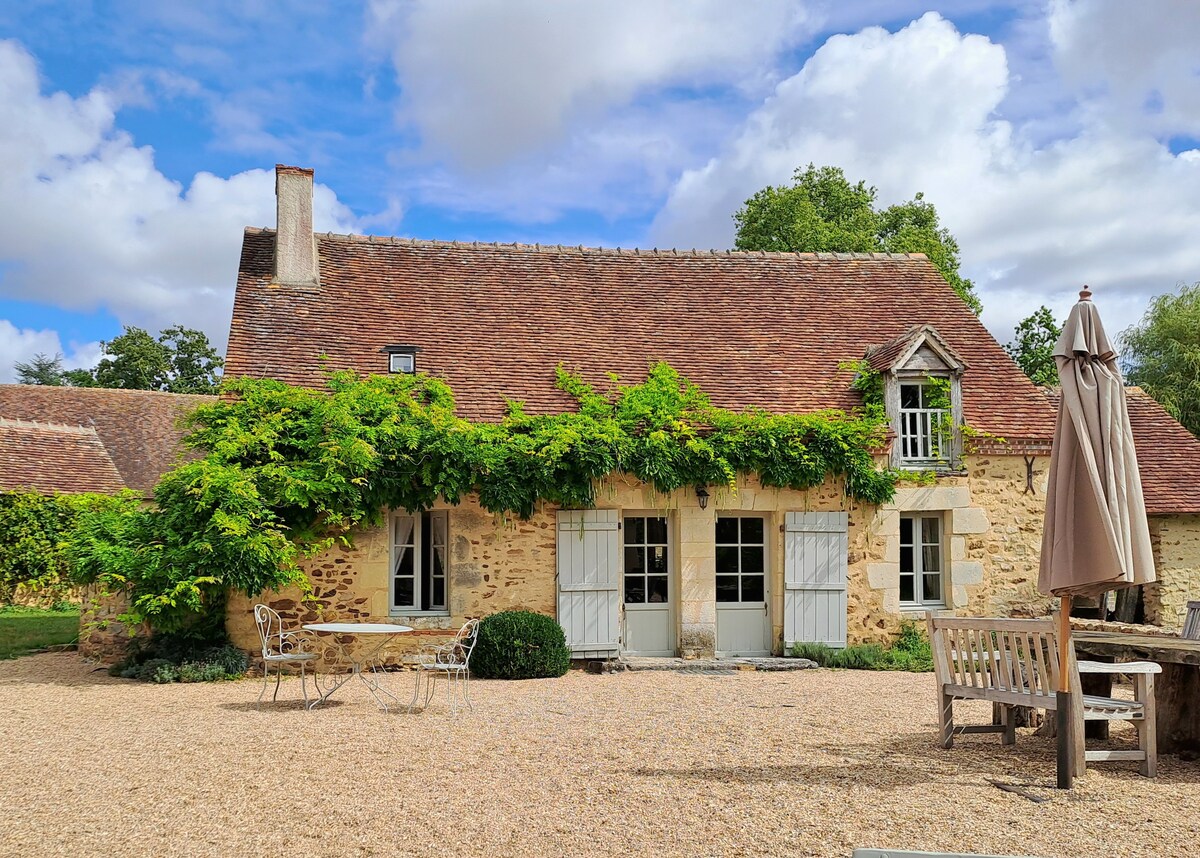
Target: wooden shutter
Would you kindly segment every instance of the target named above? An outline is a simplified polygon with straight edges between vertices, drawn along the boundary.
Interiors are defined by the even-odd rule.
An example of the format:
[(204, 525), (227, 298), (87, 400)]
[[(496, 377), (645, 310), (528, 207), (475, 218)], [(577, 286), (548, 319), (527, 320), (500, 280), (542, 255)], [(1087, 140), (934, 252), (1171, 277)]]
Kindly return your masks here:
[(785, 521), (785, 559), (784, 638), (785, 648), (796, 642), (821, 642), (833, 647), (846, 646), (848, 553), (848, 514), (839, 512), (800, 513), (788, 512)]
[(557, 524), (558, 619), (566, 634), (567, 641), (575, 657), (611, 657), (620, 653), (619, 598), (619, 520), (617, 510), (586, 510), (582, 511), (559, 511)]

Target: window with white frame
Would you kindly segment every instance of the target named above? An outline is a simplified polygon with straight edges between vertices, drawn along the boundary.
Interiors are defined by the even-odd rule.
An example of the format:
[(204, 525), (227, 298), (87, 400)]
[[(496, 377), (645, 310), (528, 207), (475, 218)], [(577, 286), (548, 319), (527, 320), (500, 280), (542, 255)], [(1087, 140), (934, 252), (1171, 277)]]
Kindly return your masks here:
[(941, 515), (903, 515), (900, 520), (900, 601), (903, 606), (945, 606), (945, 582)]
[(395, 614), (407, 614), (424, 612), (445, 613), (448, 607), (447, 559), (448, 539), (448, 512), (434, 511), (414, 515), (399, 513), (393, 515), (391, 522), (391, 612)]
[(902, 463), (913, 465), (935, 465), (947, 462), (950, 456), (951, 409), (947, 400), (948, 381), (943, 385), (935, 384), (933, 380), (914, 380), (900, 381), (899, 436)]

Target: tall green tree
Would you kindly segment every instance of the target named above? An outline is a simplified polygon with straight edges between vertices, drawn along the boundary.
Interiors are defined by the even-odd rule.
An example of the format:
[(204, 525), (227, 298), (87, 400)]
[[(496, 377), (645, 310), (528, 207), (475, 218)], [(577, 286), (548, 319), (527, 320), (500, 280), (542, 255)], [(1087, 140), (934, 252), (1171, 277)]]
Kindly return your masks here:
[(93, 371), (73, 370), (63, 374), (66, 381), (72, 385), (164, 391), (180, 393), (215, 393), (219, 385), (223, 361), (203, 332), (177, 325), (166, 329), (156, 338), (145, 330), (134, 326), (126, 326), (122, 334), (101, 344), (105, 355)]
[(1200, 437), (1200, 282), (1190, 285), (1181, 285), (1177, 292), (1164, 294), (1153, 299), (1141, 321), (1122, 332), (1119, 338), (1128, 381), (1141, 387), (1192, 433)]
[(770, 186), (755, 193), (733, 216), (737, 225), (736, 247), (741, 250), (808, 252), (923, 252), (977, 315), (983, 309), (971, 281), (960, 276), (959, 244), (949, 231), (941, 225), (935, 207), (919, 192), (912, 200), (880, 210), (876, 208), (877, 190), (861, 181), (851, 184), (841, 168), (830, 166), (816, 167), (812, 164), (795, 172), (792, 186)]
[(22, 384), (52, 386), (62, 386), (64, 370), (62, 364), (63, 358), (62, 354), (57, 354), (52, 358), (43, 353), (37, 353), (29, 362), (15, 362), (14, 367), (17, 378), (17, 383)]
[(1038, 385), (1049, 386), (1059, 384), (1059, 378), (1056, 363), (1053, 357), (1054, 347), (1062, 331), (1062, 326), (1056, 322), (1051, 311), (1044, 305), (1016, 325), (1014, 334), (1015, 338), (1004, 346), (1007, 352), (1033, 382)]

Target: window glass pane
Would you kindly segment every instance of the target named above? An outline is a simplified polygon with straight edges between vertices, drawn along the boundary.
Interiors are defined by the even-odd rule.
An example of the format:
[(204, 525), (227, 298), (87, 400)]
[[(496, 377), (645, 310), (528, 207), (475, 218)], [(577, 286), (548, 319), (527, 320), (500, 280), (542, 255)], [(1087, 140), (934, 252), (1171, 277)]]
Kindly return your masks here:
[(760, 547), (743, 547), (741, 550), (741, 572), (744, 574), (760, 574), (765, 571), (764, 560), (764, 548)]
[(908, 517), (903, 517), (900, 521), (900, 535), (901, 543), (911, 545), (913, 541), (913, 519)]
[(648, 560), (647, 572), (650, 573), (666, 575), (668, 573), (667, 550), (665, 546), (655, 546), (646, 549)]
[(747, 517), (741, 519), (741, 537), (743, 543), (763, 544), (764, 540), (764, 519), (756, 517)]
[(735, 544), (738, 540), (738, 519), (733, 517), (718, 517), (716, 527), (716, 542), (719, 544)]
[(718, 575), (716, 578), (716, 598), (717, 602), (735, 602), (739, 601), (738, 585), (738, 576), (734, 575)]
[(626, 544), (637, 544), (645, 542), (645, 519), (641, 517), (626, 517), (624, 520), (624, 536)]
[(927, 546), (922, 549), (922, 572), (933, 573), (941, 571), (940, 556), (940, 547), (936, 546)]
[(942, 602), (941, 587), (941, 576), (936, 574), (926, 574), (922, 576), (923, 580), (923, 600), (927, 602)]
[(921, 519), (922, 541), (928, 544), (935, 544), (940, 542), (939, 532), (940, 528), (939, 526), (940, 522), (938, 518), (934, 517), (925, 517)]
[(900, 575), (900, 600), (903, 602), (915, 602), (914, 585), (914, 576), (910, 575)]
[(765, 579), (763, 575), (744, 575), (741, 580), (742, 585), (741, 598), (742, 602), (763, 602), (765, 598)]
[(716, 549), (716, 564), (715, 568), (717, 576), (726, 575), (736, 575), (738, 571), (738, 549), (735, 547), (719, 546)]
[(664, 575), (660, 576), (656, 575), (647, 576), (647, 601), (651, 603), (664, 603), (668, 601), (668, 577)]
[(627, 547), (625, 550), (625, 574), (639, 574), (645, 572), (645, 548), (637, 547)]
[(445, 590), (445, 578), (434, 578), (432, 584), (432, 600), (431, 609), (442, 609), (446, 607)]
[(414, 594), (414, 580), (412, 577), (395, 579), (395, 586), (394, 607), (412, 607)]
[(901, 384), (901, 408), (921, 408), (921, 385), (915, 384)]
[(639, 604), (644, 603), (646, 599), (645, 578), (641, 576), (627, 576), (625, 579), (625, 594), (624, 601), (628, 604)]
[(915, 570), (913, 566), (914, 551), (913, 547), (902, 545), (900, 549), (900, 572), (903, 574), (912, 574)]
[(646, 518), (646, 543), (653, 544), (663, 545), (667, 544), (667, 522), (666, 518), (660, 517)]
[(412, 576), (414, 573), (414, 551), (412, 547), (401, 546), (396, 549), (396, 557), (395, 566), (393, 572), (395, 576)]

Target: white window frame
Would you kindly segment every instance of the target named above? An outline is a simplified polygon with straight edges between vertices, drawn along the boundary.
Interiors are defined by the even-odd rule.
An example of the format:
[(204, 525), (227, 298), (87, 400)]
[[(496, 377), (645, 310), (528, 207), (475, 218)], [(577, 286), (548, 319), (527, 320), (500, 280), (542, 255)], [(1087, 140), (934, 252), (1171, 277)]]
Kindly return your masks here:
[[(930, 379), (946, 379), (953, 387), (954, 379), (947, 375), (924, 375), (919, 377), (908, 377), (900, 376), (896, 379), (897, 389), (897, 443), (900, 449), (900, 463), (902, 467), (917, 468), (949, 467), (953, 459), (953, 437), (948, 437), (941, 429), (940, 422), (945, 418), (953, 419), (953, 408), (904, 408), (903, 388), (907, 386), (920, 387), (920, 396), (923, 404), (926, 395), (925, 391), (933, 386)], [(912, 444), (920, 445), (917, 452), (927, 452), (928, 456), (908, 455)], [(934, 455), (935, 442), (940, 455)], [(951, 395), (953, 403), (953, 389)]]
[[(447, 510), (435, 510), (414, 514), (399, 512), (393, 513), (389, 519), (389, 616), (449, 616), (449, 579), (448, 574), (449, 552), (449, 522)], [(439, 546), (432, 543), (427, 546), (424, 536), (424, 522), (428, 518), (431, 524), (430, 529), (431, 534), (437, 533), (432, 521), (435, 517), (442, 521), (442, 531), (445, 542), (443, 546), (441, 576), (436, 576), (431, 566), (430, 576), (443, 578), (443, 594), (444, 604), (425, 609), (417, 607), (423, 604), (424, 564), (427, 551), (435, 551)], [(401, 549), (413, 550), (413, 599), (410, 605), (399, 606), (395, 605), (397, 580), (400, 576), (396, 574)], [(408, 543), (399, 544), (397, 538), (398, 521), (407, 518), (412, 524)]]
[[(913, 564), (912, 573), (905, 573), (899, 565), (899, 580), (909, 575), (913, 578), (913, 600), (905, 600), (901, 597), (901, 607), (906, 609), (925, 608), (947, 608), (947, 591), (949, 584), (946, 551), (946, 537), (944, 516), (940, 514), (918, 513), (906, 513), (901, 515), (901, 519), (912, 521), (912, 545), (905, 546), (902, 526), (899, 536), (902, 557), (904, 547), (912, 548)], [(925, 574), (938, 574), (941, 598), (937, 600), (925, 600), (924, 595), (924, 578)], [(935, 573), (924, 570), (924, 551), (925, 547), (938, 547), (939, 568)], [(937, 522), (938, 535), (936, 544), (923, 542), (923, 531), (922, 522), (928, 518)]]
[[(770, 519), (765, 513), (747, 512), (718, 512), (717, 519), (738, 519), (737, 542), (721, 542), (714, 540), (714, 547), (736, 548), (738, 552), (738, 588), (739, 600), (734, 602), (717, 602), (718, 607), (722, 605), (732, 605), (757, 604), (757, 601), (748, 603), (741, 600), (742, 586), (742, 578), (749, 576), (754, 576), (758, 574), (753, 572), (747, 573), (742, 569), (742, 548), (763, 548), (763, 566), (761, 574), (763, 581), (763, 602), (768, 602), (771, 570), (770, 561)], [(762, 542), (746, 542), (742, 540), (741, 519), (761, 519), (763, 527)]]
[(393, 352), (389, 354), (389, 372), (393, 374), (410, 374), (415, 373), (415, 354), (410, 352)]

